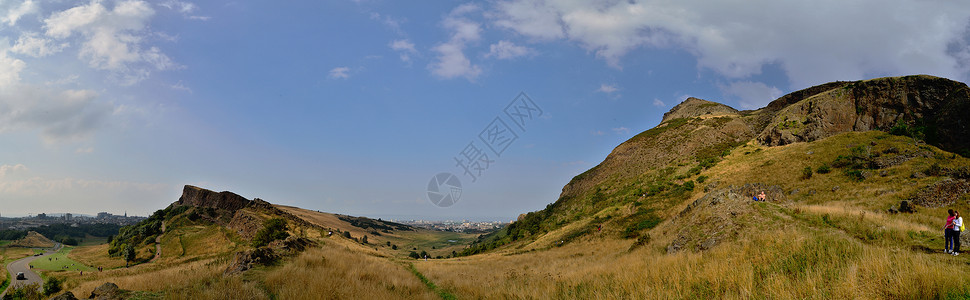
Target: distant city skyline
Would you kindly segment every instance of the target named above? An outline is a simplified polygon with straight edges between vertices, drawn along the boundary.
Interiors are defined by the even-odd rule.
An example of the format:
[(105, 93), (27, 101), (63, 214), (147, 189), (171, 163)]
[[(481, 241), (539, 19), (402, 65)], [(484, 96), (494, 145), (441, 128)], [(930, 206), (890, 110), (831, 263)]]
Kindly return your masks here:
[[(44, 1), (25, 0), (0, 2), (0, 215), (23, 215), (47, 211), (92, 214), (103, 211), (145, 216), (178, 200), (185, 184), (313, 210), (367, 217), (399, 215), (424, 219), (510, 220), (554, 202), (570, 179), (602, 161), (616, 145), (659, 123), (663, 113), (690, 96), (724, 103), (738, 109), (757, 109), (785, 93), (831, 81), (926, 73), (965, 82), (970, 78), (970, 5), (957, 1), (767, 1), (616, 1), (510, 0), (479, 2), (333, 1)], [(506, 114), (507, 105), (523, 92), (543, 110), (522, 127)], [(439, 173), (454, 174), (462, 189), (448, 189), (429, 200), (429, 181)], [(487, 163), (471, 175), (463, 168), (466, 156)], [(501, 149), (480, 143), (499, 142)], [(506, 128), (517, 135), (502, 136)]]

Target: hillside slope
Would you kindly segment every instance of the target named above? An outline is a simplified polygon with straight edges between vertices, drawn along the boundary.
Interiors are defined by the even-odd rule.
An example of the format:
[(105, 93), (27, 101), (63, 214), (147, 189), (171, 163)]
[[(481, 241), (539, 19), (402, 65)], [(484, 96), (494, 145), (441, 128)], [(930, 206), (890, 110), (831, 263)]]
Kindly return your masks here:
[[(87, 265), (106, 267), (104, 272), (82, 274), (64, 271), (50, 272), (46, 275), (64, 278), (66, 289), (79, 296), (86, 296), (106, 282), (115, 283), (133, 297), (152, 299), (162, 298), (183, 299), (266, 299), (353, 298), (361, 294), (384, 299), (434, 299), (436, 295), (402, 263), (411, 251), (426, 251), (433, 256), (447, 256), (464, 246), (460, 243), (475, 239), (473, 235), (425, 230), (386, 221), (326, 213), (270, 203), (260, 199), (248, 199), (230, 192), (218, 192), (187, 185), (178, 201), (138, 224), (124, 227), (109, 245), (78, 247), (71, 257)], [(262, 244), (256, 243), (272, 225), (281, 223), (285, 234), (271, 234), (272, 238)], [(125, 267), (122, 253), (127, 246), (134, 246), (135, 256), (131, 267)]]
[[(970, 114), (970, 89), (966, 84), (932, 76), (918, 75), (913, 76), (882, 78), (852, 82), (833, 82), (797, 91), (779, 98), (760, 110), (739, 111), (721, 104), (691, 97), (667, 112), (660, 124), (620, 144), (598, 165), (575, 177), (564, 187), (559, 199), (542, 210), (522, 215), (502, 233), (480, 240), (467, 254), (476, 253), (514, 242), (522, 249), (524, 243), (540, 242), (535, 247), (542, 247), (592, 233), (591, 226), (601, 230), (606, 209), (621, 211), (607, 222), (613, 228), (623, 228), (625, 237), (633, 238), (639, 236), (636, 232), (648, 229), (677, 214), (705, 183), (710, 175), (699, 176), (703, 171), (715, 166), (742, 146), (759, 147), (773, 147), (820, 140), (843, 133), (876, 130), (900, 135), (966, 156), (970, 154), (970, 128), (964, 118)], [(547, 233), (553, 233), (551, 237), (542, 238)]]
[[(970, 255), (944, 255), (942, 225), (947, 209), (970, 212), (970, 159), (903, 136), (876, 131), (847, 132), (811, 141), (771, 147), (752, 141), (732, 150), (714, 165), (691, 176), (687, 165), (675, 168), (676, 177), (697, 183), (694, 189), (637, 196), (631, 203), (622, 201), (548, 231), (526, 237), (459, 260), (414, 263), (429, 278), (461, 298), (503, 299), (508, 298), (564, 299), (608, 298), (629, 299), (966, 299), (970, 294)], [(766, 202), (753, 202), (752, 197), (764, 190)], [(915, 211), (903, 209), (902, 200)], [(970, 240), (963, 234), (964, 246)]]

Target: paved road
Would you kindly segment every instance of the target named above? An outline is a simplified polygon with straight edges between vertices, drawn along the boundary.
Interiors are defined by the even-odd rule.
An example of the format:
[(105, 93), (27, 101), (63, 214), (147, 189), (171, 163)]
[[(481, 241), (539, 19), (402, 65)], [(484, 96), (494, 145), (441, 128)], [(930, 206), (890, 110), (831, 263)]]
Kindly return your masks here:
[[(61, 244), (57, 243), (54, 248), (46, 250), (41, 256), (30, 256), (20, 259), (9, 264), (7, 266), (11, 283), (3, 293), (0, 293), (0, 298), (8, 291), (17, 286), (35, 283), (42, 285), (43, 281), (40, 276), (29, 268), (29, 265), (33, 260), (44, 257), (54, 253), (61, 248)], [(17, 280), (15, 275), (19, 272), (23, 272), (25, 274), (26, 280)]]

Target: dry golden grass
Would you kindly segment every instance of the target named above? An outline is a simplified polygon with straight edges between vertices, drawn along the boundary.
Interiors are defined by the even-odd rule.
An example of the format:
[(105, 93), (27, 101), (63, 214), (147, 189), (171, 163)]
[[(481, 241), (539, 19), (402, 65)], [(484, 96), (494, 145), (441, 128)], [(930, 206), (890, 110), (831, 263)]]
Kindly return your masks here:
[(226, 267), (227, 262), (213, 259), (209, 259), (169, 266), (148, 264), (135, 266), (130, 268), (124, 268), (109, 270), (99, 273), (86, 274), (82, 276), (74, 273), (65, 274), (65, 286), (76, 295), (88, 295), (98, 286), (106, 282), (113, 282), (123, 289), (131, 290), (159, 292), (184, 287), (189, 287), (212, 278), (221, 277), (222, 273)]
[(506, 299), (511, 298), (534, 299), (565, 299), (614, 298), (649, 299), (714, 298), (742, 299), (755, 298), (789, 299), (908, 298), (918, 299), (944, 297), (946, 292), (966, 293), (968, 266), (961, 257), (919, 253), (867, 246), (837, 233), (819, 233), (806, 235), (793, 227), (748, 235), (733, 243), (720, 245), (706, 252), (682, 252), (667, 255), (654, 246), (626, 253), (630, 242), (606, 240), (579, 243), (549, 250), (518, 255), (504, 256), (491, 254), (468, 258), (415, 263), (416, 267), (433, 281), (462, 298)]
[(89, 266), (98, 267), (102, 267), (105, 269), (112, 269), (126, 266), (124, 261), (120, 256), (114, 257), (107, 256), (109, 246), (105, 243), (100, 245), (90, 246), (78, 246), (67, 255), (72, 259)]
[(357, 250), (327, 243), (321, 248), (309, 250), (282, 266), (267, 271), (265, 275), (265, 285), (280, 299), (434, 299), (438, 297), (402, 265), (383, 258), (362, 254)]

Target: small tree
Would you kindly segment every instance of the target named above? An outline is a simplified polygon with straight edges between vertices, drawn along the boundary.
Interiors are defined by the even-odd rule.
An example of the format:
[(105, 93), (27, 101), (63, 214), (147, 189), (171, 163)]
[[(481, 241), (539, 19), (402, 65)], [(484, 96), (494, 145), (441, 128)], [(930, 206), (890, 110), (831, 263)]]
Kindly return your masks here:
[(361, 243), (366, 244), (368, 244), (368, 240), (366, 235), (364, 235), (361, 240)]
[(350, 233), (349, 231), (345, 231), (344, 233), (343, 231), (343, 236), (348, 239), (352, 238)]
[(43, 285), (44, 294), (49, 296), (61, 291), (61, 285), (62, 281), (56, 277), (51, 276), (46, 279)]
[(411, 251), (408, 256), (415, 259), (419, 259), (421, 256), (417, 253), (413, 251)]
[(136, 256), (136, 254), (135, 250), (133, 246), (128, 244), (124, 244), (123, 247), (122, 256), (126, 262), (126, 267), (128, 267), (129, 263), (130, 262), (134, 260)]
[(287, 231), (287, 224), (285, 220), (281, 218), (273, 218), (264, 222), (263, 228), (258, 231), (252, 241), (254, 247), (261, 247), (266, 245), (275, 240), (284, 239), (290, 235)]

